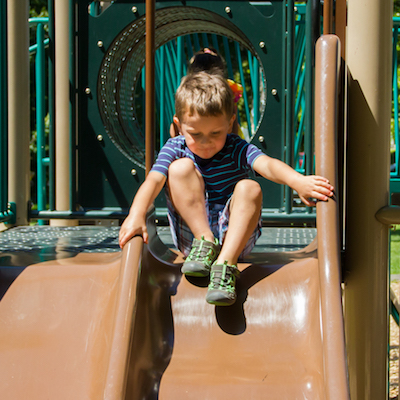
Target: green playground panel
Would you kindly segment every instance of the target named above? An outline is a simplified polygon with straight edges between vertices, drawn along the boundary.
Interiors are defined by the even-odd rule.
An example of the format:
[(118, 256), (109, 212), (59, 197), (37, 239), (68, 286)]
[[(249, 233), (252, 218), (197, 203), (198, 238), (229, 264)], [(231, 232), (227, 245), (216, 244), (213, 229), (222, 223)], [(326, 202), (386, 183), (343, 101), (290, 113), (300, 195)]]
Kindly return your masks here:
[[(78, 85), (78, 204), (86, 209), (110, 207), (128, 208), (139, 186), (143, 182), (145, 174), (141, 160), (144, 155), (144, 132), (139, 123), (141, 110), (135, 99), (137, 88), (141, 86), (141, 74), (144, 63), (144, 26), (145, 5), (143, 0), (135, 2), (135, 12), (132, 11), (133, 3), (123, 1), (114, 2), (98, 16), (88, 14), (88, 1), (77, 1)], [(226, 37), (252, 53), (262, 69), (261, 85), (265, 88), (265, 109), (261, 112), (258, 129), (251, 141), (272, 156), (283, 159), (284, 155), (285, 47), (285, 1), (258, 2), (236, 1), (185, 1), (183, 6), (181, 1), (157, 1), (156, 6), (156, 48), (160, 47), (178, 37), (197, 33), (202, 36), (207, 33)], [(283, 187), (269, 182), (261, 181), (264, 193), (264, 209), (283, 209)], [(166, 206), (162, 194), (155, 204), (160, 207)]]

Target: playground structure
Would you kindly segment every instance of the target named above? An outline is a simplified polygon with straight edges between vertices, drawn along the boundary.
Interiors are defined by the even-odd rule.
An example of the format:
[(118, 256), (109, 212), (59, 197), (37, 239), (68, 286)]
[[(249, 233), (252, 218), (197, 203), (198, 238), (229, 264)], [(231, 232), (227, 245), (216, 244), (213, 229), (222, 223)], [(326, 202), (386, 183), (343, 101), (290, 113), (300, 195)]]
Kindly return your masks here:
[[(344, 248), (345, 315), (346, 349), (348, 354), (349, 386), (352, 399), (384, 399), (387, 392), (388, 230), (387, 225), (400, 220), (397, 207), (389, 206), (389, 132), (390, 132), (391, 7), (372, 0), (361, 12), (360, 2), (353, 1), (347, 6), (347, 31), (344, 37), (344, 19), (340, 17), (345, 2), (336, 2), (336, 31), (342, 42), (342, 57), (345, 61), (350, 75), (348, 79), (347, 116), (347, 153), (345, 158), (345, 173), (347, 178), (345, 185), (339, 173), (337, 200), (343, 199), (346, 226), (344, 230), (336, 222), (338, 218), (335, 202), (318, 205), (317, 218), (329, 218), (318, 222), (318, 259), (315, 254), (315, 247), (306, 248), (301, 254), (281, 255), (282, 258), (264, 255), (263, 259), (249, 260), (253, 265), (242, 272), (249, 277), (249, 283), (256, 278), (251, 275), (257, 272), (264, 271), (253, 289), (249, 288), (248, 301), (242, 306), (249, 323), (246, 334), (251, 333), (251, 313), (248, 304), (287, 282), (293, 268), (309, 275), (300, 275), (298, 283), (289, 286), (287, 296), (290, 298), (304, 281), (310, 280), (316, 289), (308, 291), (317, 303), (313, 312), (305, 311), (306, 316), (321, 314), (321, 321), (307, 327), (316, 329), (312, 333), (315, 343), (320, 343), (311, 348), (315, 355), (310, 368), (318, 365), (314, 379), (309, 376), (299, 382), (294, 382), (288, 390), (287, 398), (296, 398), (296, 393), (307, 393), (315, 398), (347, 398), (346, 368), (340, 338), (343, 338), (341, 324), (339, 249)], [(78, 380), (71, 375), (71, 380), (83, 386), (70, 387), (76, 393), (90, 394), (92, 398), (121, 398), (126, 383), (127, 398), (136, 398), (138, 385), (145, 390), (144, 382), (159, 390), (156, 384), (161, 377), (160, 398), (177, 398), (175, 389), (180, 389), (175, 377), (185, 367), (179, 356), (180, 346), (185, 343), (179, 338), (187, 335), (177, 320), (179, 309), (174, 309), (182, 298), (197, 297), (198, 290), (180, 278), (177, 268), (171, 261), (174, 256), (161, 246), (154, 234), (152, 241), (141, 257), (141, 238), (134, 238), (122, 255), (122, 262), (118, 257), (109, 255), (103, 259), (105, 265), (101, 267), (96, 256), (67, 258), (66, 261), (55, 261), (46, 265), (30, 266), (11, 285), (0, 304), (3, 311), (21, 311), (13, 305), (35, 304), (44, 310), (49, 297), (46, 297), (46, 289), (52, 293), (52, 303), (62, 306), (57, 294), (63, 291), (65, 282), (71, 279), (71, 274), (76, 274), (77, 287), (81, 284), (80, 290), (69, 294), (76, 301), (76, 308), (82, 307), (83, 318), (90, 314), (95, 319), (86, 321), (94, 332), (104, 332), (100, 340), (96, 335), (77, 337), (77, 342), (69, 342), (73, 334), (66, 335), (65, 339), (54, 334), (54, 347), (48, 346), (55, 353), (62, 342), (69, 343), (69, 350), (59, 356), (67, 358), (74, 365), (81, 363), (88, 367)], [(70, 140), (75, 136), (66, 134), (77, 125), (80, 133), (89, 125), (96, 127), (98, 116), (93, 117), (93, 108), (97, 106), (93, 95), (95, 84), (85, 82), (79, 87), (87, 89), (77, 95), (86, 99), (78, 105), (86, 104), (88, 115), (83, 121), (74, 119), (75, 109), (70, 110), (70, 90), (71, 70), (65, 49), (70, 47), (69, 35), (71, 34), (66, 17), (73, 9), (67, 1), (55, 1), (55, 44), (56, 68), (55, 68), (56, 95), (55, 101), (56, 143), (58, 148), (65, 151), (56, 152), (54, 173), (56, 182), (54, 207), (48, 213), (29, 214), (41, 218), (120, 218), (123, 212), (115, 209), (107, 210), (107, 202), (112, 191), (105, 190), (104, 180), (99, 189), (100, 197), (106, 200), (100, 205), (90, 203), (84, 211), (77, 211), (74, 187), (77, 183), (71, 178), (76, 175), (74, 158), (64, 152), (75, 144)], [(21, 150), (27, 151), (23, 144), (24, 140), (14, 132), (27, 132), (27, 123), (21, 116), (26, 105), (26, 83), (20, 76), (25, 76), (23, 59), (27, 59), (20, 39), (25, 35), (8, 35), (9, 175), (10, 189), (5, 197), (4, 191), (1, 192), (2, 215), (6, 221), (14, 217), (17, 225), (26, 225), (28, 213), (26, 212), (27, 194), (27, 174)], [(151, 310), (146, 308), (150, 303), (126, 293), (135, 293), (135, 284), (139, 289), (147, 282), (143, 273), (136, 283), (136, 270), (141, 262), (142, 271), (153, 272), (148, 282), (154, 288), (154, 276), (160, 287), (168, 288), (157, 300), (171, 298), (175, 323), (175, 343), (170, 364), (163, 375), (166, 364), (157, 370), (153, 356), (155, 347), (145, 341), (151, 337), (150, 333), (142, 337), (135, 328), (152, 328), (160, 334), (159, 346), (164, 344), (162, 333), (170, 333), (165, 326), (171, 328), (171, 321), (164, 321), (167, 325), (161, 325), (161, 319), (148, 320)], [(18, 362), (15, 356), (18, 353), (25, 359), (19, 348), (19, 341), (32, 335), (33, 324), (18, 324), (18, 314), (7, 314), (8, 331), (3, 330), (2, 351), (8, 355), (1, 367), (3, 377), (10, 363), (15, 363), (14, 375), (22, 374), (19, 368), (23, 361)], [(324, 113), (328, 107), (325, 107), (326, 82), (323, 79), (316, 99), (321, 101), (317, 106), (316, 116), (326, 116), (316, 120), (316, 137), (319, 139), (327, 138), (323, 133), (328, 128), (335, 131), (336, 126), (332, 115), (328, 117)], [(211, 8), (218, 5), (227, 20), (236, 18), (237, 8), (249, 2), (158, 2), (159, 9), (167, 5), (190, 7), (195, 3), (207, 4)], [(8, 2), (8, 32), (19, 32), (26, 22), (20, 4), (22, 1)], [(136, 174), (132, 175), (132, 167), (123, 170), (128, 172), (107, 175), (105, 181), (112, 183), (111, 177), (127, 186), (132, 182), (141, 182), (145, 171), (135, 168)], [(26, 385), (20, 388), (32, 394), (32, 390), (40, 390), (41, 385), (36, 374), (38, 364), (36, 364), (34, 352), (32, 363), (27, 363)], [(103, 284), (103, 287), (112, 286), (113, 291), (107, 292), (107, 299), (101, 291), (93, 294), (92, 303), (79, 304), (77, 297), (91, 287), (84, 285), (95, 282)], [(316, 142), (316, 157), (323, 161), (316, 161), (316, 165), (323, 166), (325, 162), (332, 167), (335, 153), (331, 144)], [(79, 167), (78, 191), (79, 196), (87, 185), (86, 191), (96, 191), (90, 180), (97, 182), (91, 173), (81, 182), (79, 179), (84, 176), (85, 168)], [(24, 287), (24, 293), (30, 293), (34, 281), (42, 291), (42, 302), (34, 303), (26, 294), (25, 300), (21, 300), (20, 288)], [(91, 157), (94, 162), (99, 146), (97, 135), (91, 136), (84, 158)], [(129, 357), (130, 326), (115, 322), (124, 320), (124, 316), (139, 318), (132, 335), (132, 355)], [(154, 141), (151, 134), (154, 130), (152, 114), (146, 116), (146, 148)], [(277, 2), (289, 21), (293, 21), (294, 2)], [(282, 386), (277, 375), (268, 386), (276, 398), (282, 398)], [(214, 315), (202, 315), (199, 317), (212, 321), (211, 339), (221, 334), (221, 325), (216, 324)], [(332, 3), (325, 0), (324, 33), (332, 33), (329, 10)], [(104, 160), (113, 160), (118, 150), (109, 145), (109, 136), (103, 135), (104, 142), (99, 145), (112, 148)], [(257, 336), (269, 343), (274, 338), (268, 336), (278, 325), (264, 328)], [(43, 279), (50, 274), (61, 274), (53, 280), (59, 283), (44, 287)], [(2, 130), (7, 131), (4, 121), (7, 98), (2, 90)], [(254, 390), (254, 398), (260, 398), (263, 388), (254, 385), (237, 390)], [(53, 320), (44, 318), (43, 326), (39, 325), (33, 336), (39, 340), (43, 334), (42, 327)], [(277, 373), (276, 356), (264, 355), (264, 360), (275, 367), (271, 371)], [(87, 358), (73, 359), (74, 349), (87, 352)], [(160, 348), (164, 362), (169, 360), (171, 348)], [(290, 85), (290, 74), (284, 78), (278, 91), (284, 92), (286, 85)], [(12, 384), (11, 374), (3, 389), (11, 390), (9, 399), (15, 389)], [(236, 335), (242, 341), (238, 347), (246, 350), (245, 343), (251, 341), (244, 335)], [(148, 2), (146, 23), (151, 24), (152, 2)], [(146, 63), (146, 79), (152, 80), (151, 62)], [(235, 349), (234, 336), (224, 335), (227, 344)], [(319, 171), (334, 181), (333, 169)], [(103, 314), (90, 314), (84, 314), (88, 310), (92, 310), (96, 302), (96, 310), (103, 310)], [(69, 321), (82, 322), (77, 318), (69, 320), (61, 318), (58, 326), (62, 331), (62, 324)], [(145, 10), (141, 1), (135, 10), (142, 17)], [(146, 150), (146, 156), (151, 158), (145, 163), (148, 167), (155, 152)], [(322, 65), (336, 65), (336, 57), (328, 63), (323, 58)], [(336, 78), (336, 70), (325, 72), (325, 76)], [(125, 368), (131, 362), (127, 383), (125, 381)], [(153, 381), (143, 379), (143, 375), (154, 373)], [(286, 116), (289, 115), (292, 99), (286, 103)], [(76, 2), (77, 7), (87, 8), (88, 2)], [(153, 312), (163, 315), (170, 310), (162, 308)], [(132, 3), (120, 2), (120, 6), (132, 9)], [(263, 128), (260, 126), (253, 139), (258, 140)], [(368, 27), (362, 24), (362, 16), (368, 17)], [(301, 382), (313, 383), (301, 390)], [(147, 60), (154, 56), (151, 45)], [(265, 67), (266, 61), (261, 57), (261, 62), (266, 72), (269, 70)], [(37, 387), (30, 387), (29, 382), (39, 382)], [(371, 160), (369, 163), (360, 163), (360, 158)], [(282, 348), (288, 344), (283, 334)], [(40, 346), (34, 341), (34, 348), (40, 352)], [(340, 242), (340, 233), (344, 231), (344, 240)], [(107, 351), (99, 351), (107, 342)], [(54, 365), (54, 359), (48, 358), (49, 365)], [(311, 280), (319, 275), (320, 283)], [(286, 192), (286, 205), (291, 196)], [(119, 4), (111, 4), (109, 12)], [(296, 216), (288, 217), (288, 221), (296, 220)], [(175, 296), (173, 289), (183, 292)], [(2, 163), (5, 150), (2, 142)], [(17, 208), (8, 208), (9, 201)], [(49, 385), (45, 376), (42, 385)], [(285, 124), (287, 128), (292, 122), (288, 119)], [(84, 54), (80, 52), (79, 59), (84, 60)], [(192, 381), (186, 389), (195, 387)], [(295, 266), (304, 262), (305, 268)], [(166, 279), (171, 286), (162, 285)], [(146, 111), (153, 108), (146, 103)], [(94, 60), (89, 50), (88, 59)], [(278, 114), (283, 122), (283, 114), (281, 111)], [(328, 217), (323, 217), (329, 206)], [(330, 282), (322, 283), (324, 276)], [(237, 354), (242, 362), (243, 353)], [(146, 36), (151, 43), (149, 30)], [(288, 39), (287, 52), (291, 51)], [(249, 354), (255, 357), (254, 348)], [(87, 281), (81, 275), (87, 273)], [(237, 325), (226, 329), (238, 329)], [(181, 357), (185, 358), (185, 346)], [(262, 124), (266, 115), (261, 115)], [(118, 282), (117, 287), (109, 282)], [(2, 168), (2, 179), (6, 179)], [(125, 343), (114, 348), (114, 344)], [(145, 97), (151, 103), (151, 96)], [(267, 99), (266, 111), (270, 105)], [(294, 331), (287, 331), (289, 337)], [(12, 55), (10, 49), (17, 50)], [(89, 75), (87, 79), (97, 79)], [(289, 358), (288, 363), (293, 362), (293, 358)], [(329, 375), (333, 369), (337, 373)], [(148, 394), (148, 399), (156, 394)], [(194, 392), (198, 392), (201, 388), (197, 387)], [(14, 334), (16, 340), (10, 341)], [(99, 51), (98, 40), (95, 43)], [(306, 303), (311, 304), (307, 296)], [(334, 311), (325, 308), (334, 307)], [(250, 3), (264, 3), (264, 2), (250, 2)]]

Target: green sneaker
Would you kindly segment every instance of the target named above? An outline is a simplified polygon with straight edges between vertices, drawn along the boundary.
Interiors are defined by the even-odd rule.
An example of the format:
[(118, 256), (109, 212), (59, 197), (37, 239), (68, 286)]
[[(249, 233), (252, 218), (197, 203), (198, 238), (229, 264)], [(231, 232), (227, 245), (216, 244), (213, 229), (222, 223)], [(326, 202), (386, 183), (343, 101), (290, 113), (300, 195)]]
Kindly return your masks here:
[(206, 301), (211, 304), (222, 306), (228, 306), (234, 304), (236, 300), (236, 288), (235, 290), (236, 279), (239, 277), (240, 273), (236, 265), (227, 265), (227, 260), (222, 264), (214, 264), (211, 268), (211, 278), (206, 297)]
[(202, 236), (201, 240), (194, 238), (192, 244), (191, 250), (184, 263), (181, 269), (182, 273), (189, 276), (202, 277), (208, 276), (210, 272), (211, 266), (218, 256), (220, 249), (218, 239), (215, 239), (213, 243), (204, 239)]

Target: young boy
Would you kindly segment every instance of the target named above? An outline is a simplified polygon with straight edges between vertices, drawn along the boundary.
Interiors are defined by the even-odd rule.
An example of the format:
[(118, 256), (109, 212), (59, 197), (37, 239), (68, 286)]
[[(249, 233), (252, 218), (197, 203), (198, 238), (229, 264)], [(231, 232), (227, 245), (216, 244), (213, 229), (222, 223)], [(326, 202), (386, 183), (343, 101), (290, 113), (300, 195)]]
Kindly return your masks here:
[(155, 164), (136, 194), (128, 216), (121, 227), (119, 238), (121, 248), (133, 235), (142, 234), (146, 243), (148, 239), (145, 219), (147, 210), (165, 184), (172, 236), (177, 247), (187, 257), (181, 269), (186, 276), (211, 276), (206, 299), (209, 304), (230, 305), (236, 301), (235, 283), (239, 273), (236, 262), (251, 251), (261, 232), (262, 191), (258, 183), (248, 177), (254, 171), (265, 178), (281, 184), (285, 184), (296, 190), (303, 202), (310, 207), (315, 204), (310, 198), (326, 201), (333, 193), (333, 188), (327, 179), (319, 176), (303, 176), (281, 161), (267, 156), (255, 146), (234, 135), (230, 134), (235, 117), (233, 110), (233, 93), (223, 76), (201, 72), (184, 77), (177, 91), (175, 101), (176, 115), (173, 119), (181, 134), (177, 137), (169, 139), (160, 152)]

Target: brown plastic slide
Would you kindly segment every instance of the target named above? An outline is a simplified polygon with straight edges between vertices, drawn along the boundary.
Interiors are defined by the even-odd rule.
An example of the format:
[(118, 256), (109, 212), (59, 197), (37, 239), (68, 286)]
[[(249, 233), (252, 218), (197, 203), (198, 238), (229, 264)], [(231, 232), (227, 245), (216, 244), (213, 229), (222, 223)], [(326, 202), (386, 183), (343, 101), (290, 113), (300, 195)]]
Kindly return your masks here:
[(134, 238), (123, 253), (84, 253), (72, 258), (63, 259), (32, 265), (24, 269), (7, 291), (0, 303), (0, 399), (5, 400), (35, 400), (122, 399), (125, 385), (125, 376), (131, 331), (131, 324), (139, 261), (142, 247), (142, 238)]
[[(214, 307), (205, 302), (207, 281), (197, 278), (190, 281), (180, 274), (181, 256), (166, 248), (157, 236), (153, 216), (149, 217), (150, 244), (143, 246), (141, 237), (133, 237), (121, 253), (105, 254), (81, 254), (76, 257), (33, 265), (25, 269), (8, 289), (0, 303), (0, 396), (2, 400), (48, 399), (53, 400), (105, 399), (166, 400), (196, 399), (200, 400), (271, 399), (317, 399), (344, 400), (349, 398), (348, 389), (342, 314), (337, 203), (331, 200), (317, 205), (317, 240), (302, 251), (254, 255), (241, 265), (237, 303), (230, 307)], [(339, 45), (336, 36), (328, 36), (318, 40), (317, 79), (317, 113), (323, 120), (316, 122), (316, 150), (318, 173), (327, 176), (336, 187), (334, 104), (337, 88), (337, 64)]]

